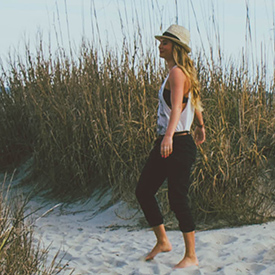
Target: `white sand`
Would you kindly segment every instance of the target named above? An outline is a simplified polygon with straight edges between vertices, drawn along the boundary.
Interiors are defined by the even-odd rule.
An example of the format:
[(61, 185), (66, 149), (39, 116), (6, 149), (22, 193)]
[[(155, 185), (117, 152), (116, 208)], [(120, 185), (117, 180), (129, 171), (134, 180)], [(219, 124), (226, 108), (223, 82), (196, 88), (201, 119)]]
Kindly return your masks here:
[[(140, 214), (129, 220), (123, 220), (117, 217), (116, 212), (125, 216), (130, 216), (134, 213), (128, 210), (124, 204), (118, 203), (106, 209), (103, 208), (111, 197), (108, 193), (100, 198), (99, 193), (94, 195), (92, 199), (85, 203), (76, 203), (69, 205), (60, 205), (36, 222), (35, 230), (37, 238), (41, 238), (45, 246), (51, 244), (49, 259), (53, 258), (54, 254), (60, 249), (66, 252), (63, 262), (69, 261), (68, 270), (63, 274), (69, 274), (71, 270), (75, 268), (74, 274), (132, 274), (138, 275), (161, 274), (226, 274), (230, 275), (241, 274), (275, 274), (275, 222), (259, 225), (247, 226), (239, 228), (225, 229), (197, 232), (196, 237), (197, 254), (200, 263), (198, 267), (189, 268), (184, 270), (173, 270), (173, 266), (183, 258), (184, 245), (180, 231), (168, 231), (168, 236), (173, 246), (173, 250), (168, 253), (159, 254), (152, 262), (145, 262), (144, 257), (154, 246), (155, 240), (153, 232), (147, 229), (137, 230), (128, 230), (134, 228)], [(38, 217), (56, 205), (52, 203), (45, 206), (34, 215)], [(31, 208), (37, 208), (41, 201), (31, 201)]]
[[(128, 209), (126, 205), (122, 203), (110, 204), (111, 197), (110, 193), (105, 191), (103, 195), (96, 191), (89, 201), (74, 203), (68, 205), (45, 201), (42, 197), (36, 196), (29, 202), (26, 212), (31, 212), (37, 210), (32, 216), (35, 222), (35, 238), (41, 241), (45, 248), (50, 244), (49, 263), (60, 249), (60, 257), (64, 255), (63, 264), (69, 262), (67, 270), (61, 274), (69, 274), (75, 268), (74, 274), (119, 274), (123, 275), (180, 274), (226, 274), (230, 275), (241, 274), (275, 274), (275, 221), (265, 224), (200, 232), (196, 232), (196, 249), (199, 260), (199, 266), (182, 270), (173, 270), (173, 266), (183, 258), (184, 244), (180, 231), (168, 231), (168, 235), (173, 247), (172, 252), (160, 254), (151, 262), (144, 262), (144, 256), (154, 247), (155, 241), (153, 232), (146, 229), (138, 230), (136, 226), (141, 213), (134, 216), (135, 211)], [(17, 178), (13, 180), (13, 185), (17, 185), (26, 174), (28, 166), (18, 173)], [(125, 217), (133, 217), (128, 220), (123, 220), (115, 214)], [(25, 187), (24, 191), (28, 194), (31, 190)]]

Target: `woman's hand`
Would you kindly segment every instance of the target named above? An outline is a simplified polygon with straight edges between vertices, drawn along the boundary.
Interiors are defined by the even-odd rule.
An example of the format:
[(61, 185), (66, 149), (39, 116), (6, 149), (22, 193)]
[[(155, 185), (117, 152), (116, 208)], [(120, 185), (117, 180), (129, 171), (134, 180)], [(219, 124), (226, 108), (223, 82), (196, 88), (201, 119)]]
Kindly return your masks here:
[(166, 158), (172, 153), (173, 149), (173, 141), (172, 137), (170, 137), (165, 135), (163, 138), (162, 143), (161, 141), (161, 145), (160, 152), (162, 157)]
[(194, 137), (196, 145), (198, 145), (202, 144), (205, 140), (205, 130), (204, 126), (200, 127), (197, 126), (195, 129), (194, 133)]

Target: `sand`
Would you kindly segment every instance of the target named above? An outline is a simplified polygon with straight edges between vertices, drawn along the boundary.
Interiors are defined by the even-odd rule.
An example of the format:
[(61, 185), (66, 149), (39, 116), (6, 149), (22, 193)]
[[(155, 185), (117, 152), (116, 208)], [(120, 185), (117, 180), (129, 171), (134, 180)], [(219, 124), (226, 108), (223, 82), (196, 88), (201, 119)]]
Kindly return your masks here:
[[(142, 214), (138, 213), (134, 216), (135, 210), (129, 210), (125, 204), (120, 202), (113, 205), (109, 204), (111, 196), (107, 193), (102, 197), (99, 192), (94, 194), (90, 200), (66, 205), (62, 204), (48, 203), (33, 215), (39, 219), (35, 221), (35, 235), (37, 239), (42, 241), (45, 246), (51, 244), (49, 259), (53, 258), (56, 252), (60, 250), (60, 257), (65, 254), (63, 263), (68, 262), (67, 270), (62, 274), (68, 274), (74, 269), (74, 274), (127, 274), (138, 275), (161, 274), (226, 274), (230, 275), (241, 274), (275, 274), (275, 221), (264, 224), (198, 232), (196, 234), (196, 249), (199, 262), (199, 267), (176, 270), (172, 269), (183, 257), (184, 246), (181, 231), (168, 231), (168, 235), (173, 247), (172, 252), (159, 254), (152, 262), (145, 262), (144, 258), (154, 245), (155, 241), (153, 232), (148, 229), (137, 229), (138, 219)], [(37, 199), (30, 202), (30, 210), (42, 205), (42, 200)], [(135, 216), (128, 220), (119, 218), (117, 214), (125, 217)], [(46, 215), (40, 218), (46, 211), (50, 211)]]
[[(96, 191), (89, 200), (76, 202), (68, 204), (47, 200), (42, 196), (36, 195), (31, 198), (26, 208), (26, 214), (32, 213), (32, 221), (34, 225), (34, 235), (36, 242), (41, 242), (41, 247), (47, 248), (50, 244), (48, 263), (50, 263), (58, 251), (60, 251), (58, 258), (62, 264), (68, 264), (66, 270), (62, 274), (69, 274), (74, 270), (74, 274), (114, 274), (124, 275), (179, 274), (226, 274), (230, 275), (241, 274), (275, 274), (275, 221), (264, 224), (196, 232), (196, 250), (199, 261), (199, 267), (174, 270), (173, 267), (183, 258), (184, 246), (181, 231), (168, 231), (168, 236), (173, 247), (171, 252), (157, 255), (153, 261), (147, 262), (143, 260), (153, 247), (155, 243), (154, 233), (149, 229), (142, 229), (138, 226), (140, 217), (144, 216), (140, 213), (129, 209), (126, 204), (121, 202), (113, 203), (111, 197), (111, 193), (107, 191), (103, 192)], [(26, 176), (26, 169), (21, 170), (11, 184), (16, 187), (22, 178)], [(24, 187), (24, 194), (31, 193), (32, 186)]]

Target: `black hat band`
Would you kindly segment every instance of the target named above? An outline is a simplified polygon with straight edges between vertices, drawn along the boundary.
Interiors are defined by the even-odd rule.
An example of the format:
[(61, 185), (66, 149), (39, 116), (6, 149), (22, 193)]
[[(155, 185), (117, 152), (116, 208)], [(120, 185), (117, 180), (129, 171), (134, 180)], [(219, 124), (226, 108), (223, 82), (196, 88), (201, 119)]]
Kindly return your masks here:
[(164, 31), (163, 36), (167, 36), (173, 38), (174, 38), (180, 41), (180, 39), (176, 36), (168, 32), (165, 32)]

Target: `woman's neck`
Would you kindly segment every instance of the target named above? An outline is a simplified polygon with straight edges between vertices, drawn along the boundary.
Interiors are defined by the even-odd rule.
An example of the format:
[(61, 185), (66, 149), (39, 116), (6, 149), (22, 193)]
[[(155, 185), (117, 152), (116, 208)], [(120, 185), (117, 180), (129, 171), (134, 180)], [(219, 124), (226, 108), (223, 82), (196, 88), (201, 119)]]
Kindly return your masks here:
[(167, 64), (170, 71), (176, 64), (174, 60), (170, 60), (168, 62), (167, 60)]

